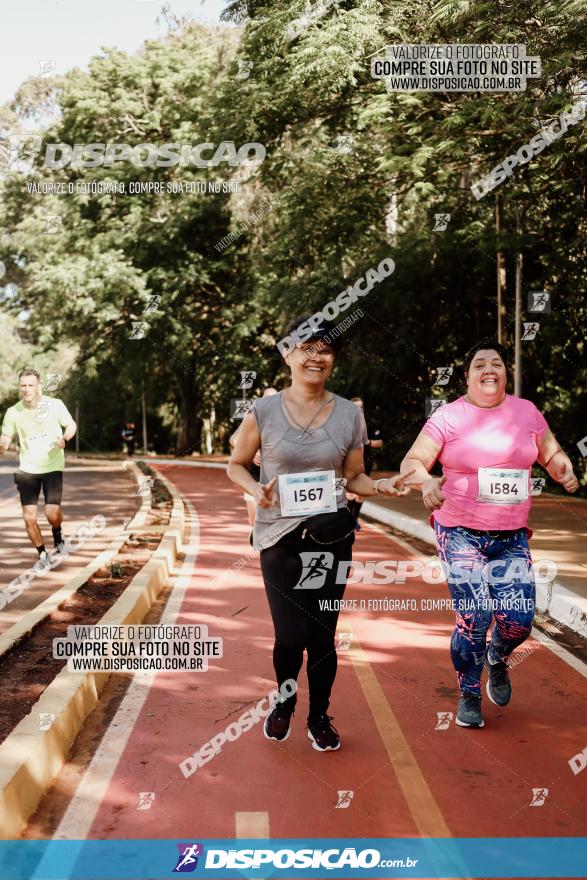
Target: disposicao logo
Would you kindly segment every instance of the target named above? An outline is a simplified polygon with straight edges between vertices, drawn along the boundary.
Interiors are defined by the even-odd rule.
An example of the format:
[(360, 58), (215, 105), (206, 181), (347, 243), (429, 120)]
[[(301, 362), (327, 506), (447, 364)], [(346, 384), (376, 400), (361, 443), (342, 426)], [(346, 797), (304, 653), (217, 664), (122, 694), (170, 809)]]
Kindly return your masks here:
[(198, 865), (199, 858), (203, 856), (204, 848), (201, 843), (180, 843), (175, 845), (177, 846), (179, 853), (176, 865), (172, 872), (184, 873), (194, 872)]

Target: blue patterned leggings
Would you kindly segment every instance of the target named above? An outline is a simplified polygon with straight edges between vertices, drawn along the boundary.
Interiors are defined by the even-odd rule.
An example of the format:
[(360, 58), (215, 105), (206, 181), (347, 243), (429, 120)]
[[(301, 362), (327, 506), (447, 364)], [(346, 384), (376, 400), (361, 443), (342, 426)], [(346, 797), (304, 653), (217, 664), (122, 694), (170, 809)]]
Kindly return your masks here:
[(434, 522), (439, 557), (445, 565), (448, 583), (456, 615), (456, 626), (451, 639), (451, 656), (461, 691), (480, 693), (480, 682), (486, 645), (486, 636), (493, 616), (495, 621), (489, 645), (490, 658), (495, 661), (505, 661), (516, 647), (525, 641), (530, 633), (535, 609), (535, 585), (526, 529), (497, 532), (480, 532), (460, 527), (446, 527)]

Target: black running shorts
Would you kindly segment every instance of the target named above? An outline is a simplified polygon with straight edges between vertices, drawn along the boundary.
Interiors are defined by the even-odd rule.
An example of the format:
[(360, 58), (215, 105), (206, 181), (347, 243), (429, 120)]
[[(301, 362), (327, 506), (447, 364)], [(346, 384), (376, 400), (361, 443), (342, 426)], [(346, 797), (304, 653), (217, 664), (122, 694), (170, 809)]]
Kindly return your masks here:
[(37, 505), (41, 489), (42, 488), (45, 501), (45, 504), (61, 504), (62, 495), (63, 475), (63, 471), (55, 471), (43, 474), (31, 474), (17, 469), (14, 475), (14, 479), (20, 495), (21, 504), (24, 506), (29, 505)]

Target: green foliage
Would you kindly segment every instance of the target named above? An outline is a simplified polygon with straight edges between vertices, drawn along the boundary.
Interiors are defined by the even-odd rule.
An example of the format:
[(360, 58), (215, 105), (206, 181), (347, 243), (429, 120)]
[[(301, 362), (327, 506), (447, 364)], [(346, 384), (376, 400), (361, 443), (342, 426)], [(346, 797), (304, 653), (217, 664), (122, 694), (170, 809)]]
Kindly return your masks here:
[[(562, 0), (415, 0), (387, 3), (376, 0), (275, 0), (236, 0), (227, 6), (226, 17), (243, 27), (207, 29), (185, 21), (170, 22), (170, 34), (133, 56), (109, 48), (91, 62), (89, 74), (74, 71), (36, 92), (26, 83), (12, 107), (0, 110), (0, 125), (16, 125), (24, 115), (53, 114), (46, 141), (155, 143), (262, 142), (268, 154), (259, 169), (234, 169), (242, 191), (234, 195), (23, 196), (23, 177), (6, 176), (1, 197), (6, 231), (0, 249), (11, 287), (4, 308), (27, 312), (27, 333), (42, 350), (60, 339), (80, 348), (72, 384), (98, 446), (106, 444), (126, 416), (136, 419), (140, 389), (145, 386), (150, 424), (160, 451), (197, 449), (203, 422), (215, 408), (218, 448), (229, 429), (229, 399), (238, 395), (238, 370), (255, 369), (258, 377), (249, 397), (286, 376), (274, 345), (292, 314), (318, 309), (387, 255), (394, 258), (397, 271), (359, 304), (365, 315), (350, 332), (334, 378), (335, 389), (346, 395), (361, 394), (388, 441), (381, 461), (394, 466), (421, 426), (437, 367), (455, 363), (475, 339), (496, 333), (496, 251), (503, 252), (506, 268), (504, 337), (511, 343), (514, 331), (514, 268), (516, 253), (523, 253), (524, 321), (526, 291), (539, 288), (553, 292), (553, 312), (541, 318), (537, 342), (523, 344), (523, 393), (542, 407), (577, 463), (587, 380), (584, 356), (587, 174), (584, 161), (584, 124), (575, 125), (499, 187), (503, 229), (495, 233), (495, 193), (475, 201), (470, 185), (515, 151), (575, 100), (577, 84), (586, 78), (584, 4)], [(519, 42), (542, 61), (542, 76), (517, 93), (390, 93), (370, 74), (370, 58), (391, 42)], [(174, 180), (220, 178), (220, 169), (139, 169), (121, 162), (113, 167), (37, 174), (44, 179)], [(278, 204), (221, 253), (213, 246), (273, 195)], [(146, 318), (150, 329), (143, 340), (128, 340), (130, 323), (143, 319), (145, 302), (159, 294), (162, 304)], [(47, 213), (62, 215), (62, 234), (48, 237), (41, 231)], [(435, 212), (452, 215), (446, 232), (433, 231)], [(460, 394), (457, 373), (447, 391), (449, 398)], [(250, 76), (241, 78), (239, 62), (249, 64)]]

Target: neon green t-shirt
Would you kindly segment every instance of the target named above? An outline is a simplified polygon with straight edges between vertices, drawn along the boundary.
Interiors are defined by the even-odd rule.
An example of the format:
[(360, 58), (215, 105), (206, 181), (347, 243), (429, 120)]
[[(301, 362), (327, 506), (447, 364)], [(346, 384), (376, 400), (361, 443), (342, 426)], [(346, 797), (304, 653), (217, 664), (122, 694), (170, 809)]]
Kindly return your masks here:
[(12, 438), (17, 434), (20, 450), (20, 470), (33, 474), (40, 474), (64, 470), (65, 458), (63, 449), (56, 445), (55, 441), (63, 436), (63, 429), (70, 425), (73, 420), (65, 405), (61, 400), (43, 395), (35, 408), (29, 408), (21, 401), (9, 408), (6, 412), (0, 433)]

